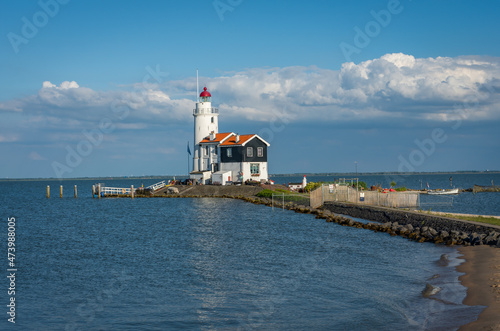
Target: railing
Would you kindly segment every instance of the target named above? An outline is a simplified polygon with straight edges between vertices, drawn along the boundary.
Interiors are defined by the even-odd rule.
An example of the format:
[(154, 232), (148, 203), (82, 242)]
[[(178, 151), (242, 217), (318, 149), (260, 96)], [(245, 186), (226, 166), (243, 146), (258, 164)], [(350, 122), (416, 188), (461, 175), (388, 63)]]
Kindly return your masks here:
[(160, 181), (162, 182), (159, 182), (155, 184), (151, 185), (145, 188), (148, 189), (152, 189), (150, 190), (155, 191), (164, 187), (167, 185), (165, 181)]
[(108, 187), (101, 187), (101, 193), (105, 195), (130, 195), (131, 193), (131, 188), (126, 188)]
[(216, 108), (212, 107), (208, 108), (193, 109), (193, 115), (198, 114), (218, 114), (219, 112), (220, 111)]

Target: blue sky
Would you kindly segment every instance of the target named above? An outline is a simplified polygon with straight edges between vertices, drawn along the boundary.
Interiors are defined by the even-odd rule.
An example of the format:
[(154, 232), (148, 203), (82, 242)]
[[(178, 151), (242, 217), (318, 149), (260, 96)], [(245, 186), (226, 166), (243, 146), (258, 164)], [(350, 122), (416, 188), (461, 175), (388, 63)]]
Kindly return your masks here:
[(439, 171), (500, 169), (500, 23), (497, 18), (500, 5), (498, 1), (266, 1), (232, 0), (208, 1), (41, 1), (4, 1), (0, 18), (0, 177), (59, 177), (186, 174), (186, 141), (192, 142), (194, 100), (196, 96), (196, 67), (200, 72), (200, 87), (207, 86), (220, 113), (219, 130), (260, 134), (271, 143), (269, 165), (271, 173), (332, 172), (353, 171), (356, 160), (360, 171)]

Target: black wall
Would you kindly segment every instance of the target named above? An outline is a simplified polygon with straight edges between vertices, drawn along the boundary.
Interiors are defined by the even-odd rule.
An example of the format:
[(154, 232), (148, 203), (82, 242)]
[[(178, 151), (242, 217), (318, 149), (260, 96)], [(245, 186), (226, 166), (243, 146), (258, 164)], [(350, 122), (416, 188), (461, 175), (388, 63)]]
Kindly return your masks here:
[[(257, 138), (255, 138), (250, 141), (244, 146), (221, 146), (221, 162), (267, 162), (267, 145)], [(253, 157), (247, 157), (247, 147), (253, 147)], [(257, 147), (263, 147), (263, 156), (258, 158), (257, 154)], [(232, 148), (232, 157), (227, 157), (227, 148)]]

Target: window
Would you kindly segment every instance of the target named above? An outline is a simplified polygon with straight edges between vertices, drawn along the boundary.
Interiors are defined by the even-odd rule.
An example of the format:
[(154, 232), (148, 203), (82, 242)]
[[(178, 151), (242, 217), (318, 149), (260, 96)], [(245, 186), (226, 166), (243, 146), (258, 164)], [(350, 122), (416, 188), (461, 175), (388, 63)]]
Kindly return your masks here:
[(247, 147), (247, 157), (253, 157), (253, 148), (251, 147)]
[(211, 123), (214, 123), (214, 117), (211, 117)]
[(209, 155), (209, 146), (205, 146), (205, 155)]
[(227, 157), (232, 157), (232, 148), (227, 148)]
[(259, 175), (260, 173), (259, 168), (259, 164), (257, 163), (251, 163), (250, 166), (250, 171), (251, 175)]
[(263, 147), (258, 147), (257, 150), (257, 156), (259, 157), (263, 157)]

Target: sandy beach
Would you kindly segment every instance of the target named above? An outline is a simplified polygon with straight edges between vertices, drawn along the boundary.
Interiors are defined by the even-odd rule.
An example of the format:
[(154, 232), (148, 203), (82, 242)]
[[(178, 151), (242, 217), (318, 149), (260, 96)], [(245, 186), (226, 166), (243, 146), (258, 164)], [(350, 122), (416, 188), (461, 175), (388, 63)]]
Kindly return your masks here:
[(457, 271), (466, 273), (459, 278), (462, 283), (467, 289), (467, 296), (463, 303), (467, 305), (478, 305), (487, 306), (476, 321), (461, 327), (459, 331), (480, 330), (500, 330), (500, 248), (495, 248), (488, 246), (475, 246), (471, 247), (461, 247), (457, 250), (462, 254), (466, 261), (457, 268)]

